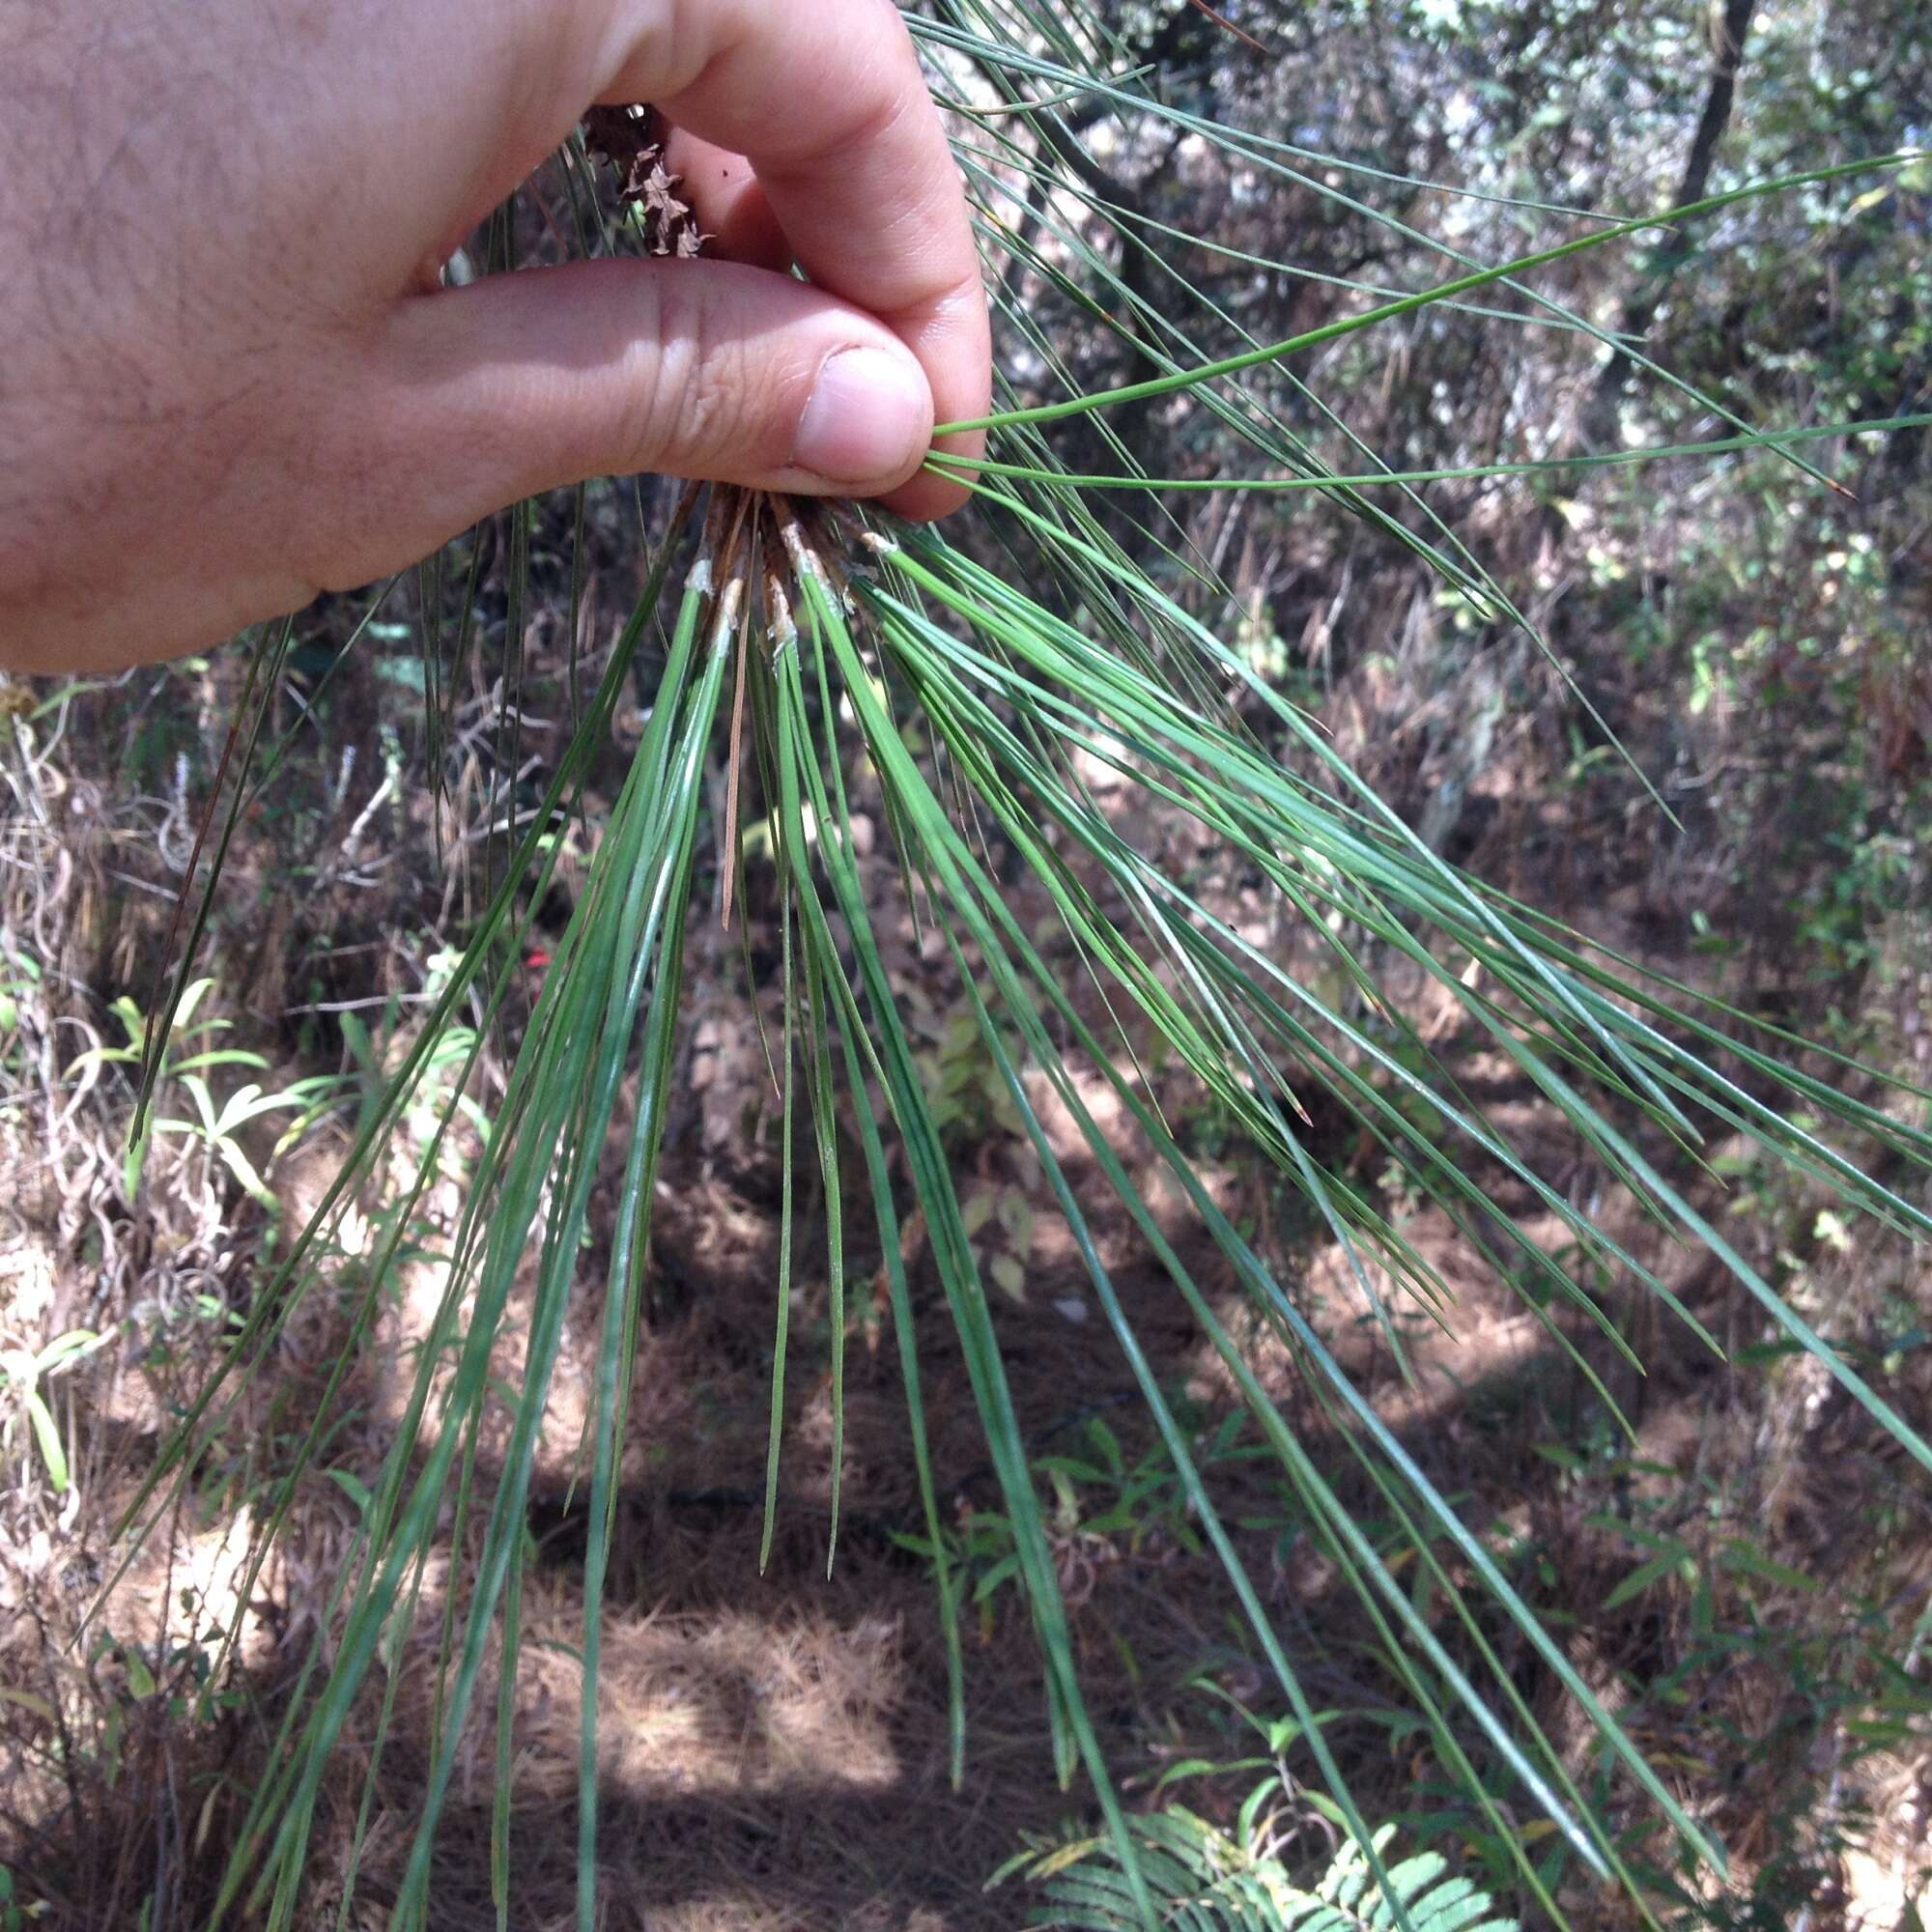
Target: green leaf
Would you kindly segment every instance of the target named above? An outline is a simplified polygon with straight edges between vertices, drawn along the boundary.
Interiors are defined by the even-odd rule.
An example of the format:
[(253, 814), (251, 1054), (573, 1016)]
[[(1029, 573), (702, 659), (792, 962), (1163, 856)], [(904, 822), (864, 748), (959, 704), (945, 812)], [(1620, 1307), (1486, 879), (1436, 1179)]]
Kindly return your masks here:
[(1822, 1587), (1817, 1579), (1764, 1556), (1755, 1547), (1734, 1539), (1726, 1543), (1720, 1550), (1719, 1560), (1726, 1568), (1793, 1590), (1813, 1594)]
[(25, 1395), (25, 1406), (50, 1485), (57, 1495), (64, 1495), (69, 1489), (70, 1473), (66, 1451), (51, 1412), (43, 1397), (35, 1389)]
[(355, 1505), (359, 1514), (366, 1517), (374, 1499), (372, 1493), (364, 1483), (350, 1471), (337, 1467), (331, 1467), (323, 1472), (344, 1492)]
[(1687, 1554), (1671, 1554), (1651, 1559), (1631, 1573), (1605, 1597), (1603, 1605), (1605, 1611), (1615, 1609), (1667, 1578), (1675, 1577), (1689, 1582), (1694, 1579), (1694, 1565)]

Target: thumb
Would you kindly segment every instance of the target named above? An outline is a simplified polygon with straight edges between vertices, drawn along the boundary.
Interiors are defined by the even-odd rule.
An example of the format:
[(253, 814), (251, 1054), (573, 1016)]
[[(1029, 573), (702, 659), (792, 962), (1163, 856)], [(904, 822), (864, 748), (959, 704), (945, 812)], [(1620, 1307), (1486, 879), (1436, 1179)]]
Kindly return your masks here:
[(879, 496), (915, 475), (930, 445), (934, 408), (927, 380), (912, 352), (878, 321), (784, 274), (711, 261), (600, 261), (488, 278), (471, 286), (405, 298), (392, 312), (375, 359), (358, 440), (383, 450), (413, 501), (407, 521), (443, 527), (411, 532), (426, 549), (514, 499), (591, 476), (646, 470), (808, 495)]

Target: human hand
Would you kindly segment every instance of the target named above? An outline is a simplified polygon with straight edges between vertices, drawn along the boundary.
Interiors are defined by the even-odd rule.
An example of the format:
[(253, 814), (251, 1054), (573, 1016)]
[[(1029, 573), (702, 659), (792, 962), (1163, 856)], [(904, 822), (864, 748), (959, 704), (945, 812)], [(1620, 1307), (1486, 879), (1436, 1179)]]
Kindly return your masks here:
[[(504, 502), (590, 475), (649, 469), (808, 494), (878, 496), (909, 517), (944, 515), (964, 492), (919, 470), (934, 422), (981, 414), (990, 385), (986, 307), (960, 184), (892, 0), (0, 0), (0, 664), (61, 671), (161, 659), (406, 566)], [(670, 157), (702, 226), (735, 261), (589, 262), (440, 288), (440, 269), (467, 234), (555, 147), (592, 103), (653, 102), (674, 128)]]

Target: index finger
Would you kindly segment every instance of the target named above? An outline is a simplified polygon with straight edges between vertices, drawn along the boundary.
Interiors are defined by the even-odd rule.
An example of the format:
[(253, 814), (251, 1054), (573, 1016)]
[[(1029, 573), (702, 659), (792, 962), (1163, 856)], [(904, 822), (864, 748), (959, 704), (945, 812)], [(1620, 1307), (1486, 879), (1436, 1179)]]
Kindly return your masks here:
[[(990, 401), (990, 340), (985, 295), (962, 185), (907, 30), (889, 0), (633, 0), (618, 10), (635, 30), (605, 99), (647, 100), (700, 138), (747, 156), (799, 263), (816, 285), (876, 316), (904, 340), (926, 371), (939, 422), (983, 415)], [(967, 493), (959, 486), (925, 473), (888, 499), (902, 514), (931, 518), (957, 507)], [(944, 439), (944, 447), (977, 455), (981, 437)]]

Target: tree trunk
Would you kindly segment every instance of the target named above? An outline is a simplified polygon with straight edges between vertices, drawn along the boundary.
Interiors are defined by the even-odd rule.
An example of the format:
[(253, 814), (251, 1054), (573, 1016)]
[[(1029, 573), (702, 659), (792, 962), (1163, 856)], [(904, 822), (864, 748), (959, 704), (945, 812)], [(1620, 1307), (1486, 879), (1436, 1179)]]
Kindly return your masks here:
[[(1672, 207), (1683, 207), (1704, 198), (1718, 147), (1733, 112), (1737, 79), (1756, 0), (1725, 0), (1706, 99)], [(1672, 228), (1653, 257), (1642, 282), (1627, 300), (1618, 326), (1624, 337), (1638, 338), (1646, 334), (1676, 272), (1691, 254), (1691, 242), (1683, 228)], [(1582, 416), (1578, 440), (1588, 448), (1609, 447), (1618, 440), (1620, 401), (1633, 365), (1630, 355), (1619, 348), (1601, 370)]]

